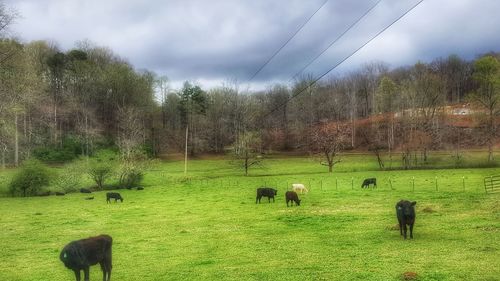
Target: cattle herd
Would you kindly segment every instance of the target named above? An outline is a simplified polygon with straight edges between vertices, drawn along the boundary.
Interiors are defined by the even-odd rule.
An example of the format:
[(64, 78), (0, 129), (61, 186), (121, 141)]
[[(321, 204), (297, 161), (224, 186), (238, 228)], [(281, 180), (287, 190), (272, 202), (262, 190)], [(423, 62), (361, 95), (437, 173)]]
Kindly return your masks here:
[[(84, 275), (84, 281), (89, 281), (89, 269), (91, 265), (95, 265), (99, 263), (103, 274), (103, 281), (110, 281), (112, 265), (112, 237), (108, 235), (103, 234), (98, 236), (92, 237), (71, 242), (64, 247), (60, 254), (60, 259), (68, 269), (73, 270), (77, 281), (81, 281), (81, 272), (83, 269)], [(407, 226), (409, 226), (410, 234), (410, 238), (413, 239), (413, 228), (415, 221), (415, 201), (401, 200), (396, 205), (396, 214), (399, 225), (400, 235), (407, 239)], [(295, 205), (300, 206), (301, 202), (297, 194), (309, 193), (304, 184), (297, 183), (292, 185), (292, 190), (285, 193), (285, 197), (287, 208), (291, 202), (291, 206)], [(269, 204), (273, 200), (274, 204), (278, 191), (270, 187), (257, 187), (256, 204), (261, 202), (261, 197), (267, 197)], [(113, 192), (107, 192), (106, 197), (107, 203), (111, 203), (111, 199), (123, 202), (123, 198), (119, 193)], [(363, 181), (362, 188), (373, 186), (376, 187), (376, 178), (368, 178)], [(90, 190), (81, 188), (80, 193), (91, 193)], [(95, 197), (88, 197), (84, 199), (90, 200)], [(142, 188), (137, 190), (144, 190)]]

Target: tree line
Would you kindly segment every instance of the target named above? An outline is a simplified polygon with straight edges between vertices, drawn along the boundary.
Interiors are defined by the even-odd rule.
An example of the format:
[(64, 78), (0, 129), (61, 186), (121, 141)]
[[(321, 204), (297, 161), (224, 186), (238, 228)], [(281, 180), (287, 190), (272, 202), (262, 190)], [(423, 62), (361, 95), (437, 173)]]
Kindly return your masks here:
[(211, 89), (205, 89), (193, 82), (186, 81), (180, 90), (171, 90), (168, 78), (146, 70), (136, 70), (132, 65), (109, 49), (86, 41), (77, 42), (72, 50), (63, 50), (55, 43), (46, 41), (22, 42), (8, 36), (7, 29), (16, 16), (0, 4), (0, 159), (3, 166), (18, 163), (33, 156), (43, 160), (63, 161), (79, 155), (91, 155), (101, 147), (116, 147), (128, 158), (138, 149), (153, 156), (165, 153), (187, 152), (191, 155), (202, 153), (226, 153), (230, 151), (238, 156), (279, 151), (296, 151), (321, 155), (322, 162), (332, 170), (339, 152), (351, 149), (364, 149), (374, 152), (382, 169), (386, 164), (380, 153), (387, 153), (409, 168), (426, 162), (429, 150), (442, 149), (452, 151), (456, 161), (460, 161), (462, 149), (473, 147), (488, 147), (488, 160), (493, 161), (493, 147), (498, 141), (498, 120), (500, 113), (500, 56), (497, 52), (482, 55), (473, 60), (466, 60), (456, 55), (392, 69), (382, 62), (369, 63), (352, 72), (326, 79), (312, 85), (313, 77), (306, 75), (290, 84), (275, 84), (262, 91), (242, 91), (237, 82), (229, 82)]

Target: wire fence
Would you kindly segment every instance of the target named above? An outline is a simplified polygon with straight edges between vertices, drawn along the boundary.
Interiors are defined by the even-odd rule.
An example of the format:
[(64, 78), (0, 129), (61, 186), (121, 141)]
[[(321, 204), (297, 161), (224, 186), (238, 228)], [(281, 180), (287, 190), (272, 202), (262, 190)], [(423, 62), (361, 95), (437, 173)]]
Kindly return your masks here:
[(191, 187), (228, 189), (233, 188), (246, 188), (271, 187), (280, 190), (291, 190), (292, 184), (297, 183), (304, 184), (309, 191), (317, 190), (328, 191), (371, 190), (386, 190), (420, 192), (484, 192), (484, 177), (477, 175), (469, 176), (459, 175), (414, 176), (402, 175), (384, 175), (377, 177), (376, 186), (372, 185), (362, 189), (362, 184), (366, 177), (360, 176), (339, 175), (325, 176), (315, 178), (311, 177), (290, 176), (289, 179), (279, 175), (275, 177), (269, 176), (261, 177), (195, 178), (173, 177), (164, 171), (157, 171), (153, 170), (148, 172), (157, 179), (157, 183), (163, 185), (167, 184), (191, 186)]

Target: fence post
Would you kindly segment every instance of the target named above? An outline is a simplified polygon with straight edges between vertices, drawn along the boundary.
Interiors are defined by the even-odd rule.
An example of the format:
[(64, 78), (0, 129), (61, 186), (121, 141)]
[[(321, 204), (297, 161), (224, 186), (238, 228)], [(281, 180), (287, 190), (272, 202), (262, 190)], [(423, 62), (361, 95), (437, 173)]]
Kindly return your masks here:
[(353, 191), (353, 181), (354, 181), (353, 177), (351, 177), (351, 188)]
[(438, 191), (438, 185), (437, 176), (435, 176), (435, 183), (436, 191)]
[(415, 185), (415, 178), (413, 175), (412, 180), (412, 190), (414, 193)]
[(463, 184), (463, 190), (465, 193), (465, 177), (463, 176), (462, 178), (463, 182), (462, 180)]
[(392, 181), (390, 176), (389, 178), (389, 182), (391, 190), (393, 190)]
[(320, 182), (320, 190), (323, 190), (323, 183), (321, 179)]

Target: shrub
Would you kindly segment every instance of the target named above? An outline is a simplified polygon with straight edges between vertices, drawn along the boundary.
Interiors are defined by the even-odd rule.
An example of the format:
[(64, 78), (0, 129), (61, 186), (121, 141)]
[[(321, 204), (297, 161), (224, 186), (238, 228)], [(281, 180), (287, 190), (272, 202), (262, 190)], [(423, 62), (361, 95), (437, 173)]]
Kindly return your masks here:
[(76, 138), (68, 137), (63, 140), (62, 147), (56, 146), (49, 146), (34, 148), (33, 153), (34, 157), (39, 160), (45, 162), (65, 162), (73, 160), (81, 154), (81, 143)]
[(9, 187), (12, 196), (21, 195), (25, 197), (30, 196), (36, 195), (43, 187), (48, 185), (50, 180), (50, 173), (47, 167), (37, 160), (32, 159), (25, 162), (18, 173), (14, 175)]
[(130, 188), (134, 187), (139, 186), (142, 181), (144, 177), (142, 170), (136, 167), (132, 167), (128, 168), (123, 168), (121, 171), (119, 179), (119, 183), (120, 187), (125, 188)]
[(55, 180), (55, 184), (59, 189), (64, 191), (65, 193), (77, 191), (79, 187), (82, 179), (82, 175), (85, 173), (85, 169), (83, 161), (75, 161), (64, 166), (58, 176)]
[(115, 152), (108, 150), (101, 150), (90, 160), (89, 167), (87, 171), (88, 174), (91, 178), (96, 184), (98, 188), (102, 190), (104, 185), (105, 181), (113, 176), (114, 171), (113, 167), (116, 162), (116, 158), (117, 156)]
[(97, 163), (99, 162), (95, 162), (90, 164), (90, 166), (88, 170), (88, 174), (91, 178), (96, 184), (98, 188), (102, 190), (105, 182), (108, 179), (113, 175), (113, 169), (111, 164), (103, 162)]

